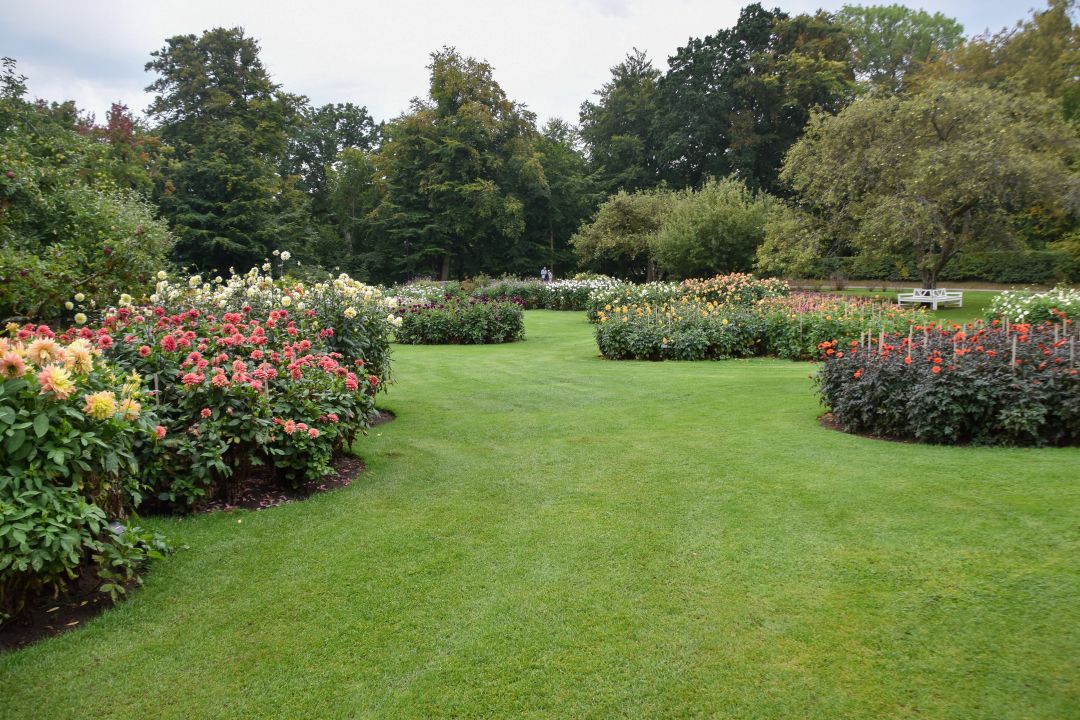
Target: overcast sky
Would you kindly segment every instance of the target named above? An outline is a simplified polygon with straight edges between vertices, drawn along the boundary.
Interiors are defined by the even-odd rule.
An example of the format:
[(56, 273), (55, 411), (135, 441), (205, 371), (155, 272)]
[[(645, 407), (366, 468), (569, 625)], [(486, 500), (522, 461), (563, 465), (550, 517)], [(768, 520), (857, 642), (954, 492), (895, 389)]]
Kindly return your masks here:
[[(657, 68), (666, 69), (666, 58), (691, 37), (700, 37), (733, 25), (744, 2), (693, 0), (562, 0), (523, 2), (508, 0), (321, 1), (231, 0), (171, 2), (116, 0), (5, 0), (0, 23), (0, 55), (16, 58), (33, 96), (53, 100), (72, 99), (102, 120), (111, 101), (122, 101), (140, 113), (150, 102), (143, 89), (153, 78), (143, 70), (151, 52), (162, 47), (167, 36), (199, 32), (215, 26), (241, 26), (260, 42), (262, 62), (286, 91), (308, 95), (315, 104), (350, 101), (367, 107), (377, 121), (400, 115), (412, 97), (426, 94), (428, 53), (446, 44), (464, 53), (492, 63), (496, 79), (512, 99), (526, 103), (542, 120), (558, 116), (576, 123), (579, 106), (609, 77), (609, 71), (633, 46), (647, 51)], [(926, 0), (907, 4), (958, 18), (968, 35), (1010, 26), (1027, 15), (1035, 0)], [(846, 1), (788, 0), (778, 5), (788, 13), (839, 8)]]

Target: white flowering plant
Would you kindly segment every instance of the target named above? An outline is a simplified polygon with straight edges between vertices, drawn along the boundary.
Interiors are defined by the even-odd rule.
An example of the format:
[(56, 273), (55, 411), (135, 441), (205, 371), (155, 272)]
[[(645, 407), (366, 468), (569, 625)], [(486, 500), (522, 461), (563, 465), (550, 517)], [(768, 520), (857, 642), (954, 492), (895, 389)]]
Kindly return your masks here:
[(1031, 291), (1004, 291), (993, 298), (987, 312), (992, 319), (1002, 319), (1014, 323), (1039, 323), (1047, 321), (1055, 322), (1064, 316), (1073, 319), (1080, 318), (1080, 290), (1063, 287), (1057, 287), (1048, 291), (1039, 292)]

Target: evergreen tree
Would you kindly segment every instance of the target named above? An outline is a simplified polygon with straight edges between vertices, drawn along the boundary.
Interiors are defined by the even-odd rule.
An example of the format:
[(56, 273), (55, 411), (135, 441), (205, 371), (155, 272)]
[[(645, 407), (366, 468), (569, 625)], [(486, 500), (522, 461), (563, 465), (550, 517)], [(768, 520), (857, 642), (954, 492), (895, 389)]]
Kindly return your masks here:
[(258, 43), (239, 28), (216, 28), (199, 35), (181, 35), (170, 38), (145, 67), (159, 76), (146, 90), (157, 93), (149, 110), (163, 139), (176, 151), (158, 199), (178, 238), (176, 258), (203, 268), (243, 267), (259, 261), (276, 248), (296, 248), (311, 238), (310, 219), (305, 197), (293, 179), (278, 173), (287, 154), (289, 129), (295, 122), (300, 99), (285, 93), (271, 79), (258, 57)]

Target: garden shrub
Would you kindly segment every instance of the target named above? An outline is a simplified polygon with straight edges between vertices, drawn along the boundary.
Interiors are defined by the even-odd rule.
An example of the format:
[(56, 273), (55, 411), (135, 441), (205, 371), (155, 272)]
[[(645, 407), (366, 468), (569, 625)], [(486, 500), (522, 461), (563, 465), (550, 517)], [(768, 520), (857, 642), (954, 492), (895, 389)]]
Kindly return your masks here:
[(1071, 318), (1080, 317), (1080, 290), (1059, 287), (1045, 292), (1015, 291), (1005, 291), (993, 297), (988, 312), (989, 316), (1012, 322), (1037, 323), (1056, 320), (1061, 312)]
[(1080, 379), (1076, 365), (1076, 325), (1060, 316), (1057, 323), (977, 324), (960, 327), (924, 326), (907, 333), (893, 333), (850, 342), (832, 341), (821, 344), (825, 361), (817, 378), (823, 403), (831, 410), (834, 421), (846, 431), (945, 444), (984, 444), (1052, 446), (1080, 444)]
[(0, 340), (0, 606), (0, 622), (21, 609), (35, 595), (46, 590), (58, 591), (84, 571), (95, 574), (101, 590), (115, 597), (123, 593), (143, 563), (169, 549), (161, 535), (146, 532), (130, 522), (130, 513), (139, 505), (148, 489), (140, 461), (159, 441), (156, 416), (146, 409), (148, 399), (138, 377), (125, 375), (101, 358), (99, 348), (84, 339), (58, 339), (47, 326), (9, 327), (15, 337)]
[[(205, 279), (198, 275), (188, 277), (184, 282), (172, 280), (163, 272), (159, 273), (155, 292), (148, 300), (163, 307), (168, 315), (196, 309), (206, 314), (243, 312), (255, 318), (265, 318), (276, 310), (294, 311), (293, 321), (312, 331), (317, 331), (328, 351), (341, 353), (349, 362), (363, 359), (366, 372), (377, 376), (382, 384), (390, 381), (390, 336), (398, 321), (391, 312), (398, 302), (393, 298), (385, 296), (379, 288), (363, 284), (342, 273), (331, 281), (306, 284), (289, 278), (275, 279), (269, 262), (242, 275), (234, 273), (227, 278)], [(289, 252), (273, 252), (279, 259), (279, 272), (284, 272)]]
[[(1072, 255), (1066, 252), (1053, 250), (1016, 250), (1012, 251), (965, 251), (957, 254), (945, 265), (938, 277), (940, 282), (978, 281), (1017, 284), (1043, 284), (1080, 279), (1080, 265)], [(912, 281), (919, 277), (914, 261), (903, 256), (887, 254), (869, 254), (852, 257), (818, 257), (808, 264), (805, 275), (812, 278), (827, 279), (839, 273), (849, 278), (871, 280)]]
[(926, 321), (926, 311), (905, 309), (864, 298), (849, 298), (811, 293), (796, 293), (789, 296), (775, 296), (750, 304), (721, 303), (685, 296), (656, 305), (646, 304), (607, 306), (597, 314), (596, 338), (601, 354), (608, 359), (692, 360), (771, 355), (789, 359), (814, 359), (820, 342), (838, 337), (849, 339), (860, 337), (868, 328), (898, 330)]
[(524, 316), (520, 300), (504, 298), (491, 299), (483, 298), (470, 298), (448, 295), (439, 302), (425, 302), (397, 307), (396, 316), (401, 320), (396, 332), (396, 339), (403, 344), (479, 344), (512, 342), (524, 338)]
[(75, 292), (83, 296), (86, 307), (103, 307), (121, 291), (131, 292), (151, 286), (154, 272), (162, 266), (175, 240), (152, 206), (112, 174), (111, 146), (77, 130), (74, 124), (43, 104), (31, 103), (22, 98), (25, 88), (20, 82), (12, 86), (13, 73), (0, 73), (0, 109), (0, 319), (53, 322), (71, 318), (74, 308), (65, 308)]
[(161, 307), (140, 310), (121, 308), (109, 315), (94, 337), (118, 366), (148, 379), (157, 416), (167, 434), (145, 458), (157, 500), (169, 508), (186, 509), (205, 497), (232, 498), (255, 466), (271, 464), (280, 482), (294, 485), (327, 475), (332, 454), (350, 445), (357, 432), (366, 427), (374, 408), (373, 396), (380, 383), (378, 375), (368, 372), (363, 359), (349, 360), (326, 345), (333, 328), (316, 329), (318, 315), (302, 311), (295, 317), (283, 308), (261, 319), (251, 312), (225, 313), (220, 318), (194, 309), (168, 316)]

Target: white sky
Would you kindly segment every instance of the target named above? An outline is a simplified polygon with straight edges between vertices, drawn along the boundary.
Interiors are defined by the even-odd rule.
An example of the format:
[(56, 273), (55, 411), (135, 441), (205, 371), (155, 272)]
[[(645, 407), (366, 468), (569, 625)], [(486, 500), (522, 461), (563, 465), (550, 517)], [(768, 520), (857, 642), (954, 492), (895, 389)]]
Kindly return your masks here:
[[(662, 72), (667, 58), (690, 37), (702, 37), (734, 23), (744, 2), (693, 0), (564, 0), (521, 2), (517, 0), (367, 1), (194, 0), (175, 2), (116, 0), (1, 0), (0, 5), (0, 55), (16, 58), (33, 96), (53, 100), (73, 99), (102, 122), (111, 101), (122, 101), (139, 113), (150, 103), (143, 89), (153, 78), (142, 70), (152, 51), (162, 48), (166, 37), (222, 26), (241, 26), (260, 43), (262, 61), (285, 91), (308, 95), (315, 104), (350, 101), (367, 107), (376, 120), (390, 119), (405, 110), (411, 97), (426, 94), (428, 54), (443, 45), (456, 46), (461, 53), (490, 61), (497, 80), (512, 99), (526, 103), (542, 121), (557, 116), (576, 123), (580, 105), (609, 77), (609, 69), (634, 47), (645, 50)], [(958, 18), (969, 35), (1010, 25), (1027, 16), (1034, 0), (914, 0), (908, 5)], [(846, 0), (787, 0), (776, 4), (788, 13), (839, 8)]]

